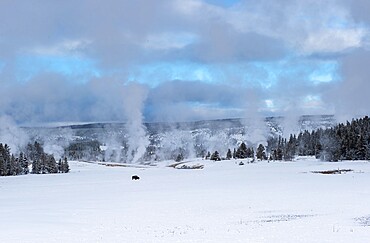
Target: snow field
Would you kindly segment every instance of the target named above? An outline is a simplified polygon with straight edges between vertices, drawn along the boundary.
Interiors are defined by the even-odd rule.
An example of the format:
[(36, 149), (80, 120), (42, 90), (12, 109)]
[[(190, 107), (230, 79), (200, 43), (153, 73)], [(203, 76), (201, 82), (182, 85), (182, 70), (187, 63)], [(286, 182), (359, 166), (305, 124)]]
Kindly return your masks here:
[[(113, 167), (81, 162), (70, 162), (71, 174), (31, 175), (0, 178), (0, 242), (370, 242), (370, 162), (352, 162), (326, 163), (307, 158), (294, 162), (260, 162), (238, 166), (238, 160), (216, 162), (201, 160), (189, 161), (184, 164), (204, 164), (204, 169), (200, 170), (168, 168), (166, 162), (145, 168), (125, 167)], [(313, 174), (311, 171), (339, 169), (353, 169), (353, 172), (334, 175)], [(135, 173), (142, 178), (138, 181), (130, 180)]]

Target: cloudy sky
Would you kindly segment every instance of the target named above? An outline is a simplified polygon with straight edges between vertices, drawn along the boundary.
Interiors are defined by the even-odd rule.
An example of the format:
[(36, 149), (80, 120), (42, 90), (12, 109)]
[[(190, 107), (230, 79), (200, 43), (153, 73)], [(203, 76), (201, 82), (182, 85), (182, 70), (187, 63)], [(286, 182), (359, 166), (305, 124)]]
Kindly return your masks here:
[(317, 114), (362, 115), (370, 113), (370, 94), (370, 1), (366, 0), (136, 0), (67, 0), (61, 1), (39, 0), (1, 0), (0, 8), (0, 115), (9, 115), (19, 124), (56, 122), (124, 121), (130, 113), (126, 111), (140, 109), (146, 121), (179, 121), (235, 117), (245, 117), (257, 114), (263, 116), (291, 114)]

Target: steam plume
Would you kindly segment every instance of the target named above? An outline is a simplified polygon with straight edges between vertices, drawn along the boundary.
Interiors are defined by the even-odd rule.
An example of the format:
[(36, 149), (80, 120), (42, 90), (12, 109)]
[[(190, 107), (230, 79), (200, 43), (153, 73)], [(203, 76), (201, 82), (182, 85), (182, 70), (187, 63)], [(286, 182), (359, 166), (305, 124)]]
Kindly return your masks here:
[(143, 116), (142, 112), (144, 105), (148, 92), (145, 86), (138, 84), (131, 83), (126, 85), (123, 93), (123, 99), (124, 103), (123, 108), (126, 119), (126, 130), (128, 134), (128, 148), (127, 161), (131, 163), (136, 163), (142, 158), (146, 151), (146, 149), (149, 144), (149, 140), (145, 126), (143, 124)]

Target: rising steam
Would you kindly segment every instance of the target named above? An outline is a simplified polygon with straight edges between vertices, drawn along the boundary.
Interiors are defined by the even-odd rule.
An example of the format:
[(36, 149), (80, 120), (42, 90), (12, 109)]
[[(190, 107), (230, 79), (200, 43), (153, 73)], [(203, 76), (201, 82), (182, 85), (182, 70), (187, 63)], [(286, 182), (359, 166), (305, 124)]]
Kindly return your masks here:
[(126, 121), (126, 129), (128, 137), (127, 136), (128, 141), (127, 144), (128, 148), (127, 153), (127, 162), (132, 163), (137, 163), (142, 158), (146, 151), (147, 146), (150, 144), (146, 129), (143, 123), (143, 115), (142, 111), (144, 106), (144, 103), (148, 95), (148, 91), (146, 87), (139, 84), (131, 83), (126, 85), (123, 93), (123, 110), (125, 115)]
[(9, 146), (12, 150), (13, 153), (18, 153), (21, 149), (23, 147), (27, 144), (28, 140), (29, 139), (27, 134), (21, 129), (17, 126), (11, 117), (7, 116), (1, 116), (0, 119), (0, 142), (5, 144), (5, 143), (9, 145)]

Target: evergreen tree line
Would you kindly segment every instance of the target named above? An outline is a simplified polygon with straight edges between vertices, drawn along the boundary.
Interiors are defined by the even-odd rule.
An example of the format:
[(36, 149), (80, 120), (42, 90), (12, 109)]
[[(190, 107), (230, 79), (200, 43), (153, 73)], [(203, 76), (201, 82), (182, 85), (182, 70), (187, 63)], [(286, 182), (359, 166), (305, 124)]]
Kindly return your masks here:
[(231, 152), (231, 149), (228, 149), (226, 156), (227, 157), (221, 158), (220, 155), (218, 151), (216, 151), (213, 153), (208, 152), (206, 156), (205, 155), (205, 159), (215, 160), (216, 161), (220, 161), (223, 159), (229, 160), (233, 158), (236, 159), (241, 159), (250, 158), (254, 159), (255, 157), (260, 160), (267, 159), (267, 157), (265, 151), (265, 147), (261, 144), (257, 147), (257, 151), (256, 154), (253, 147), (247, 147), (247, 146), (243, 141), (238, 148), (234, 148), (233, 152)]
[(40, 143), (39, 144), (37, 141), (33, 144), (29, 143), (27, 146), (26, 153), (32, 162), (32, 172), (30, 173), (36, 174), (40, 174), (63, 173), (68, 173), (69, 171), (69, 166), (66, 156), (63, 161), (61, 158), (57, 163), (56, 161), (53, 155), (52, 155), (45, 153), (43, 148)]
[(207, 159), (218, 161), (222, 159), (233, 159), (255, 158), (262, 160), (281, 160), (290, 161), (296, 156), (314, 156), (324, 161), (355, 160), (370, 160), (370, 118), (366, 115), (364, 118), (354, 119), (351, 122), (341, 123), (332, 128), (326, 129), (319, 128), (310, 132), (306, 130), (296, 135), (291, 133), (288, 139), (280, 136), (274, 137), (270, 137), (267, 141), (266, 149), (262, 144), (259, 144), (255, 153), (253, 148), (248, 148), (244, 142), (236, 149), (232, 152), (229, 148), (225, 157), (221, 158), (218, 150), (211, 154), (209, 151), (205, 157)]
[(15, 157), (10, 151), (10, 147), (6, 144), (4, 146), (1, 142), (0, 145), (0, 176), (5, 176), (22, 175), (27, 174), (29, 173), (28, 164), (29, 166), (28, 160), (24, 155), (23, 153), (20, 153), (19, 157)]
[(294, 156), (314, 156), (322, 160), (327, 161), (352, 160), (370, 160), (370, 120), (368, 116), (363, 117), (365, 118), (353, 119), (351, 122), (341, 123), (329, 129), (318, 129), (311, 132), (307, 131), (307, 130), (298, 134), (298, 136), (291, 134), (289, 139), (278, 137), (277, 138), (271, 137), (268, 141), (267, 151), (270, 153), (270, 159), (277, 160), (292, 160)]
[[(217, 151), (211, 152), (206, 150), (201, 143), (196, 143), (195, 148), (197, 157), (201, 157), (217, 161), (224, 159), (233, 159), (255, 158), (262, 160), (283, 160), (290, 161), (296, 156), (315, 156), (325, 161), (354, 160), (370, 160), (370, 132), (369, 117), (368, 116), (358, 119), (354, 119), (350, 122), (342, 123), (328, 129), (318, 129), (310, 132), (306, 130), (297, 134), (291, 134), (288, 139), (280, 136), (273, 136), (268, 138), (266, 147), (261, 144), (256, 147), (249, 147), (243, 142), (236, 148), (232, 149), (228, 149), (226, 155), (222, 155)], [(71, 159), (93, 159), (95, 160), (105, 158), (104, 151), (100, 151), (100, 143), (97, 141), (79, 141), (69, 145), (65, 150), (66, 156)], [(177, 161), (182, 161), (189, 154), (187, 150), (183, 148), (178, 148), (169, 153), (168, 159), (173, 159)], [(147, 148), (147, 150), (143, 160), (158, 160), (162, 159), (157, 153), (157, 148), (152, 145)], [(121, 151), (124, 154), (128, 151)]]
[[(68, 158), (60, 159), (57, 163), (53, 155), (48, 154), (44, 152), (43, 148), (40, 143), (36, 142), (33, 144), (29, 143), (26, 148), (24, 154), (22, 151), (17, 158), (11, 152), (10, 147), (6, 144), (4, 145), (0, 142), (0, 176), (5, 176), (24, 175), (29, 173), (36, 174), (64, 173), (69, 173), (69, 165), (67, 159)], [(29, 170), (29, 164), (32, 164), (31, 169), (32, 167), (31, 173)]]
[(82, 140), (84, 141), (77, 141), (70, 144), (69, 144), (67, 148), (65, 148), (65, 154), (69, 159), (74, 160), (99, 160), (103, 158), (104, 158), (104, 153), (101, 151), (100, 146), (101, 145), (98, 141), (94, 140), (90, 141)]

